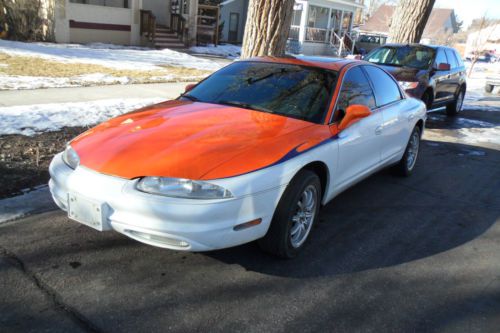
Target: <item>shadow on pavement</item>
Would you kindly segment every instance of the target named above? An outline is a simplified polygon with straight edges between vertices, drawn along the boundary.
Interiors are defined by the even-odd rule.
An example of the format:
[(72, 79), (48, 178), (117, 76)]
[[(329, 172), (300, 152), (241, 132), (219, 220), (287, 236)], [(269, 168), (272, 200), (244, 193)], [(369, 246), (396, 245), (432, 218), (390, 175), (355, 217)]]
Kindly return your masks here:
[[(241, 265), (248, 270), (273, 275), (299, 278), (345, 274), (397, 265), (427, 257), (455, 248), (480, 236), (494, 224), (500, 215), (500, 196), (498, 192), (500, 185), (500, 151), (485, 149), (483, 156), (469, 156), (460, 152), (472, 149), (466, 145), (430, 142), (429, 146), (423, 143), (421, 157), (411, 178), (400, 178), (393, 176), (389, 170), (382, 171), (343, 193), (323, 208), (304, 252), (299, 257), (292, 260), (280, 260), (262, 253), (255, 243), (205, 254), (224, 263)], [(490, 165), (484, 163), (485, 159), (493, 161)], [(489, 173), (492, 177), (483, 177)]]

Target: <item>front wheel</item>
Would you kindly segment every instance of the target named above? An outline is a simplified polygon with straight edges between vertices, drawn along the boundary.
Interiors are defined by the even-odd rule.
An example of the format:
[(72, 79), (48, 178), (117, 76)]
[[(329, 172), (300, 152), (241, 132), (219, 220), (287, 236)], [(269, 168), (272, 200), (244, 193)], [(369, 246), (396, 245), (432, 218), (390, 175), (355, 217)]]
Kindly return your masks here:
[(485, 92), (490, 93), (493, 91), (494, 87), (494, 86), (490, 84), (486, 84), (485, 87)]
[(460, 90), (454, 101), (447, 105), (446, 107), (446, 111), (447, 115), (451, 116), (455, 116), (457, 113), (461, 111), (465, 94), (464, 89), (460, 89)]
[(277, 256), (284, 258), (292, 258), (296, 256), (303, 247), (307, 239), (319, 212), (321, 196), (321, 186), (319, 177), (314, 172), (307, 170), (301, 170), (294, 178), (288, 186), (281, 198), (273, 217), (271, 224), (267, 233), (258, 243), (263, 250)]
[(407, 177), (411, 175), (413, 171), (418, 157), (420, 143), (421, 133), (420, 127), (416, 126), (413, 130), (408, 143), (404, 154), (402, 158), (399, 162), (395, 167), (398, 174), (402, 176)]

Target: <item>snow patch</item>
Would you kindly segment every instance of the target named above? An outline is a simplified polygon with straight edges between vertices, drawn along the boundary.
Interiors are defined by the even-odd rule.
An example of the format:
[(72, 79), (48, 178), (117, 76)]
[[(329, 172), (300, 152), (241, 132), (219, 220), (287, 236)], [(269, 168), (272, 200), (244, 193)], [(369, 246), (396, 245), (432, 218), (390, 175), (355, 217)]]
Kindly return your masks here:
[(0, 52), (15, 56), (15, 55), (37, 57), (58, 62), (94, 64), (117, 69), (140, 70), (156, 70), (161, 69), (160, 65), (169, 66), (184, 67), (205, 70), (216, 70), (222, 67), (221, 65), (206, 59), (202, 59), (180, 52), (175, 51), (168, 49), (159, 50), (147, 48), (120, 46), (108, 44), (96, 43), (87, 45), (73, 44), (37, 43), (27, 43), (14, 41), (0, 40)]
[(217, 46), (211, 44), (207, 46), (200, 46), (190, 47), (190, 51), (197, 54), (203, 54), (220, 56), (225, 57), (231, 59), (235, 59), (240, 57), (241, 53), (241, 46), (238, 46), (230, 44), (219, 45)]
[(32, 191), (24, 193), (26, 194), (0, 200), (0, 224), (14, 220), (31, 214), (45, 212), (57, 208), (52, 199), (47, 184), (36, 188)]
[(119, 84), (126, 84), (130, 83), (131, 79), (124, 76), (118, 77), (100, 73), (95, 73), (93, 74), (88, 74), (70, 77), (45, 77), (23, 76), (12, 76), (0, 75), (0, 90), (17, 90), (30, 89), (53, 88), (78, 87), (81, 86), (102, 85)]
[(158, 98), (138, 99), (113, 99), (85, 102), (41, 104), (6, 107), (0, 107), (0, 135), (11, 134), (20, 134), (29, 136), (46, 131), (56, 131), (64, 127), (88, 126), (103, 122), (108, 119), (136, 109), (163, 101), (165, 98), (156, 97)]

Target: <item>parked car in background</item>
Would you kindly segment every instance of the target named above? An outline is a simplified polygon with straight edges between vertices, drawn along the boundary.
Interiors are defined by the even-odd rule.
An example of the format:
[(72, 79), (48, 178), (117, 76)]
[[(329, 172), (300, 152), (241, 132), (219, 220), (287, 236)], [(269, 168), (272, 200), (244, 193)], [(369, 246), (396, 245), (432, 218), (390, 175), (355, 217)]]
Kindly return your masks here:
[(195, 86), (189, 85), (181, 97), (111, 119), (84, 133), (69, 143), (65, 151), (55, 156), (50, 166), (50, 190), (57, 205), (68, 213), (69, 218), (101, 231), (114, 230), (146, 244), (182, 251), (206, 251), (234, 246), (258, 239), (262, 249), (282, 257), (294, 257), (302, 249), (317, 218), (320, 207), (357, 182), (382, 168), (393, 165), (402, 176), (409, 176), (414, 170), (426, 117), (425, 104), (406, 95), (391, 75), (377, 66), (362, 61), (321, 58), (266, 58), (234, 62), (213, 74)]
[(387, 36), (380, 35), (374, 34), (360, 34), (356, 41), (356, 50), (361, 54), (365, 54), (376, 48), (380, 47), (382, 45), (386, 44), (387, 40)]
[(420, 99), (426, 104), (428, 109), (445, 106), (448, 115), (455, 115), (461, 110), (466, 89), (466, 69), (460, 56), (455, 49), (443, 46), (430, 46), (418, 44), (388, 44), (382, 47), (375, 49), (365, 56), (364, 60), (380, 65), (394, 76), (409, 95)]
[(486, 92), (489, 93), (493, 92), (495, 86), (500, 86), (500, 73), (498, 73), (495, 75), (489, 76), (486, 78), (485, 89)]

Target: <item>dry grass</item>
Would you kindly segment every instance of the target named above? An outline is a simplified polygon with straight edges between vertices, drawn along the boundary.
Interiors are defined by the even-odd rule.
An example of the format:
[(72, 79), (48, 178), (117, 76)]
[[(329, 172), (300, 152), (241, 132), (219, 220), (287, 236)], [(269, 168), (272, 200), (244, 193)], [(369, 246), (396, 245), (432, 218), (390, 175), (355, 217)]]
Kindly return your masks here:
[[(117, 77), (129, 77), (134, 83), (181, 81), (189, 81), (195, 78), (203, 78), (212, 72), (184, 67), (162, 66), (162, 70), (153, 70), (149, 71), (137, 70), (121, 70), (93, 64), (73, 63), (66, 63), (53, 61), (35, 57), (17, 56), (13, 56), (0, 52), (0, 75), (25, 76), (62, 77), (71, 77), (88, 74), (99, 73), (105, 74)], [(162, 76), (170, 76), (167, 78), (157, 79)]]

